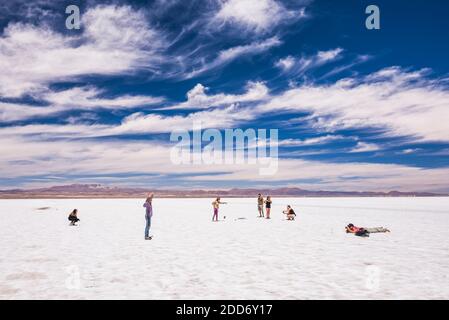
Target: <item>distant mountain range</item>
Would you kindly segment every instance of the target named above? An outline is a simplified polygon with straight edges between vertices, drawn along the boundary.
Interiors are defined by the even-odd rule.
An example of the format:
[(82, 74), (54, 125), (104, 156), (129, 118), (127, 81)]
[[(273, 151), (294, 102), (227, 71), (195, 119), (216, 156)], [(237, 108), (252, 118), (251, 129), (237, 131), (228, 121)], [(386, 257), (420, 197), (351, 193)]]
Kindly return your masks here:
[(401, 192), (397, 191), (381, 192), (328, 191), (312, 191), (294, 187), (269, 189), (265, 188), (258, 189), (252, 188), (235, 188), (227, 190), (169, 190), (145, 188), (117, 187), (109, 187), (98, 184), (74, 184), (70, 185), (56, 186), (45, 188), (0, 190), (0, 199), (16, 199), (39, 198), (143, 198), (150, 192), (154, 192), (156, 197), (167, 198), (212, 198), (217, 196), (226, 197), (255, 197), (259, 193), (279, 197), (420, 197), (449, 196), (449, 194), (443, 194), (424, 192)]

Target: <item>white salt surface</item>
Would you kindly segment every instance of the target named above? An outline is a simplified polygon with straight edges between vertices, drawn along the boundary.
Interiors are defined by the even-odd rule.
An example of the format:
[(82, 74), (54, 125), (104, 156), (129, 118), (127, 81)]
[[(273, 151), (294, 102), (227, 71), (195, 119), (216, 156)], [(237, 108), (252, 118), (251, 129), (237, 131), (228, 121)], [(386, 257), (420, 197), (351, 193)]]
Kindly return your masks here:
[[(449, 299), (449, 198), (273, 198), (272, 220), (257, 218), (257, 199), (222, 199), (229, 202), (220, 208), (220, 219), (226, 216), (224, 221), (212, 223), (211, 199), (155, 199), (152, 233), (155, 239), (144, 241), (144, 211), (142, 199), (60, 200), (0, 200), (0, 299), (297, 299)], [(391, 234), (373, 234), (367, 239), (344, 233), (344, 226), (350, 222), (363, 227), (385, 226), (391, 229)], [(298, 215), (296, 222), (286, 221), (281, 213), (286, 204), (291, 204)], [(68, 227), (67, 215), (74, 208), (78, 208), (81, 221), (78, 227)], [(40, 207), (51, 207), (46, 210), (35, 210)]]

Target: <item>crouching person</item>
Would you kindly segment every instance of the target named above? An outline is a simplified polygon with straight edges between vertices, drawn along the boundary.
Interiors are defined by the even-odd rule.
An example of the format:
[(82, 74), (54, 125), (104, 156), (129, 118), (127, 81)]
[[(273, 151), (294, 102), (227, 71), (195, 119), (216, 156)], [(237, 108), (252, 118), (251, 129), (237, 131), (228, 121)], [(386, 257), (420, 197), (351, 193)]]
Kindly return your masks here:
[(295, 220), (296, 214), (295, 212), (290, 205), (288, 205), (286, 210), (283, 211), (284, 214), (286, 214), (287, 220)]
[(79, 210), (75, 209), (69, 214), (68, 219), (70, 221), (70, 225), (74, 226), (77, 224), (75, 223), (81, 220), (77, 217), (77, 215), (78, 211)]

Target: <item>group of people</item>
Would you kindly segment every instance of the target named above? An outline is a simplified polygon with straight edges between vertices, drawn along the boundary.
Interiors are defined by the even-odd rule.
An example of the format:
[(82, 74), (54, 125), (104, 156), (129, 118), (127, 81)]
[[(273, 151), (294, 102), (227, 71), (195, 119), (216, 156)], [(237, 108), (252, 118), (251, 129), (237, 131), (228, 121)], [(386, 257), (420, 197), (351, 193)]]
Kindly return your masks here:
[[(271, 196), (267, 196), (265, 200), (259, 192), (257, 199), (259, 218), (271, 219), (270, 215), (271, 211), (271, 207), (272, 203)], [(218, 213), (220, 204), (227, 204), (226, 202), (222, 202), (220, 197), (218, 197), (212, 202), (213, 210), (213, 214), (212, 221), (218, 221)], [(282, 213), (286, 214), (287, 220), (294, 220), (296, 216), (295, 212), (289, 204), (286, 209)], [(265, 206), (265, 213), (264, 210), (264, 204)], [(266, 217), (264, 216), (266, 212)]]
[[(155, 194), (149, 193), (143, 205), (145, 209), (145, 222), (146, 220), (144, 235), (145, 233), (145, 240), (151, 240), (153, 236), (150, 236), (151, 221), (153, 214), (152, 201)], [(369, 236), (370, 233), (380, 233), (391, 232), (386, 228), (382, 227), (372, 228), (357, 227), (350, 223), (345, 228), (346, 232), (365, 237)], [(257, 200), (259, 217), (262, 218), (270, 219), (272, 201), (270, 196), (267, 196), (265, 200), (262, 195), (258, 194)], [(213, 210), (213, 214), (212, 221), (218, 221), (219, 205), (228, 203), (222, 202), (220, 197), (218, 197), (212, 202)], [(75, 209), (69, 214), (68, 218), (70, 225), (75, 226), (80, 220), (78, 217), (78, 210)], [(286, 215), (286, 219), (291, 221), (295, 220), (296, 214), (291, 206), (287, 204), (287, 208), (282, 213)], [(264, 211), (264, 204), (265, 206), (265, 214)]]
[(271, 206), (272, 202), (271, 197), (269, 196), (264, 200), (263, 196), (262, 196), (259, 192), (257, 202), (258, 200), (258, 207), (259, 217), (261, 218), (265, 217), (264, 212), (264, 205), (265, 203), (266, 215), (266, 219), (270, 219)]

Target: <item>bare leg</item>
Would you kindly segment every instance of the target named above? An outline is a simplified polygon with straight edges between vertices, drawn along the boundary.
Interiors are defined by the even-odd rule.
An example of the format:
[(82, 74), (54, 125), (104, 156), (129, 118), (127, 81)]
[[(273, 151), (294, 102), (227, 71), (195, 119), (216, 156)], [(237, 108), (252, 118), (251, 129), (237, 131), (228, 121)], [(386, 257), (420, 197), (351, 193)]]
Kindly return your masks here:
[(391, 232), (387, 229), (382, 227), (378, 227), (374, 228), (366, 228), (366, 230), (370, 233), (380, 233)]

